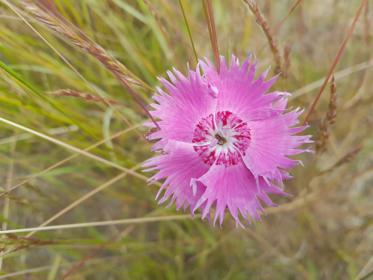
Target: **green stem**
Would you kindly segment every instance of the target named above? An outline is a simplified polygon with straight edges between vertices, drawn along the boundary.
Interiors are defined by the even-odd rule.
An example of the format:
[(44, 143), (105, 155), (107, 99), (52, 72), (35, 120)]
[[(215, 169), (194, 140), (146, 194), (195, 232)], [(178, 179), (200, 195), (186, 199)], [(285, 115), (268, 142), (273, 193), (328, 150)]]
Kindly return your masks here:
[(188, 33), (189, 37), (193, 50), (194, 55), (196, 60), (197, 63), (198, 61), (198, 56), (193, 39), (191, 32), (191, 31), (186, 15), (184, 6), (182, 2), (182, 0), (179, 0), (179, 4), (182, 12), (185, 23)]

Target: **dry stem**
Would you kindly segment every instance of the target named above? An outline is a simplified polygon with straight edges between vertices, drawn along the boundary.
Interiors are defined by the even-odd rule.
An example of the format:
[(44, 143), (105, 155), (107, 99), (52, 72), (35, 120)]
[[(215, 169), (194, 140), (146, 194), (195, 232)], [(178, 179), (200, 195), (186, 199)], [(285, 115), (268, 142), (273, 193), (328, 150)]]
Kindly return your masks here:
[(266, 37), (268, 42), (275, 61), (276, 65), (274, 72), (277, 74), (283, 72), (282, 61), (282, 60), (278, 45), (273, 33), (270, 29), (268, 24), (257, 3), (253, 0), (243, 0), (248, 6), (251, 11), (255, 17), (257, 22), (262, 29)]
[(330, 87), (330, 99), (327, 113), (326, 113), (325, 117), (322, 121), (320, 127), (319, 138), (316, 144), (316, 151), (319, 152), (324, 151), (328, 140), (329, 138), (329, 129), (330, 125), (334, 124), (336, 119), (337, 109), (336, 87), (335, 79), (333, 75)]
[(333, 74), (336, 67), (341, 58), (346, 46), (352, 35), (355, 29), (356, 24), (360, 16), (363, 9), (367, 3), (367, 0), (361, 0), (360, 6), (355, 14), (353, 21), (343, 41), (340, 46), (331, 66), (325, 79), (316, 97), (312, 103), (311, 105), (310, 105), (303, 123), (304, 124), (308, 122), (311, 115), (319, 101), (321, 96), (323, 93), (330, 79)]
[(83, 92), (80, 92), (76, 90), (72, 89), (61, 89), (51, 92), (51, 94), (55, 96), (66, 97), (73, 97), (84, 100), (90, 102), (99, 103), (103, 103), (113, 105), (117, 105), (124, 106), (124, 105), (117, 101), (113, 99), (109, 99), (98, 96), (91, 94)]
[(130, 85), (131, 84), (140, 85), (142, 84), (130, 77), (125, 73), (129, 71), (117, 60), (110, 55), (99, 45), (90, 39), (80, 30), (65, 20), (58, 12), (56, 8), (49, 8), (55, 6), (48, 0), (39, 1), (39, 5), (36, 5), (29, 0), (23, 0), (21, 2), (25, 8), (33, 14), (37, 20), (44, 24), (51, 29), (67, 38), (72, 44), (78, 47), (82, 50), (90, 54), (103, 64), (120, 82), (124, 88), (128, 91), (131, 96), (153, 122), (159, 128), (157, 123), (147, 109), (139, 94), (134, 91)]
[(208, 26), (209, 34), (212, 47), (214, 55), (214, 59), (216, 64), (217, 71), (220, 72), (220, 62), (218, 44), (216, 32), (214, 16), (212, 8), (211, 0), (203, 0), (203, 6)]

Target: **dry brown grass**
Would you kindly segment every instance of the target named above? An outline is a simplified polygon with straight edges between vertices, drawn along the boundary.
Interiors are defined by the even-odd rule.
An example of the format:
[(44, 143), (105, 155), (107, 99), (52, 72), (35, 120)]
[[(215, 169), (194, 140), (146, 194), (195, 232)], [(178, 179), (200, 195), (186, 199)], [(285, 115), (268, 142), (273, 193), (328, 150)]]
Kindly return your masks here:
[[(39, 0), (35, 1), (3, 1), (0, 10), (0, 57), (1, 63), (0, 95), (1, 109), (0, 152), (1, 203), (3, 230), (19, 229), (13, 235), (1, 235), (2, 279), (145, 279), (369, 279), (372, 274), (373, 233), (372, 218), (373, 147), (372, 143), (373, 111), (371, 47), (371, 6), (367, 2), (326, 0), (322, 2), (292, 0), (280, 1), (205, 1), (205, 11), (202, 2), (165, 0), (154, 1), (122, 0), (98, 1)], [(249, 50), (257, 55), (260, 69), (272, 64), (282, 66), (282, 74), (274, 90), (297, 92), (290, 102), (289, 107), (309, 107), (305, 119), (310, 126), (307, 130), (317, 142), (319, 152), (298, 157), (305, 163), (292, 171), (293, 179), (286, 182), (286, 190), (292, 197), (274, 198), (280, 206), (267, 209), (263, 221), (243, 230), (235, 228), (234, 222), (227, 216), (223, 228), (215, 228), (208, 223), (175, 213), (175, 209), (156, 205), (154, 198), (157, 188), (146, 186), (146, 176), (134, 170), (151, 155), (150, 146), (142, 136), (146, 131), (138, 129), (146, 117), (127, 93), (133, 89), (143, 105), (149, 100), (151, 89), (158, 85), (156, 78), (175, 64), (185, 73), (187, 62), (195, 61), (195, 54), (214, 58), (219, 51), (226, 56), (232, 53), (243, 59)], [(58, 91), (57, 96), (49, 94), (57, 89), (74, 89)], [(329, 89), (329, 98), (320, 98)], [(55, 103), (53, 108), (42, 96)], [(74, 123), (62, 115), (62, 110)]]

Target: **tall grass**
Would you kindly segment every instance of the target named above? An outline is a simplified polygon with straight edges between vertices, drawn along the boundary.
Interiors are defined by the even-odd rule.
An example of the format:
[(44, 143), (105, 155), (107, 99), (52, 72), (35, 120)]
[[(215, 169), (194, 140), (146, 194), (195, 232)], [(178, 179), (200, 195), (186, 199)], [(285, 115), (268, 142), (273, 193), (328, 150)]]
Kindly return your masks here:
[[(0, 208), (1, 226), (0, 279), (353, 279), (370, 279), (373, 269), (372, 181), (373, 175), (372, 113), (373, 105), (371, 82), (373, 62), (372, 52), (371, 7), (369, 1), (268, 1), (255, 1), (93, 0), (72, 1), (64, 0), (14, 1), (2, 0), (0, 6)], [(152, 154), (141, 125), (147, 118), (147, 104), (155, 87), (159, 85), (157, 79), (173, 66), (184, 72), (196, 64), (195, 54), (213, 59), (217, 52), (227, 56), (233, 53), (243, 60), (249, 53), (255, 54), (262, 69), (272, 65), (275, 72), (283, 70), (275, 89), (294, 93), (289, 106), (309, 108), (307, 118), (309, 130), (318, 146), (316, 154), (301, 156), (304, 166), (293, 170), (294, 179), (285, 184), (292, 197), (276, 199), (280, 207), (267, 209), (267, 217), (245, 230), (237, 229), (229, 216), (221, 229), (164, 206), (158, 206), (154, 200), (157, 186), (147, 186), (146, 177), (139, 169), (140, 164)]]

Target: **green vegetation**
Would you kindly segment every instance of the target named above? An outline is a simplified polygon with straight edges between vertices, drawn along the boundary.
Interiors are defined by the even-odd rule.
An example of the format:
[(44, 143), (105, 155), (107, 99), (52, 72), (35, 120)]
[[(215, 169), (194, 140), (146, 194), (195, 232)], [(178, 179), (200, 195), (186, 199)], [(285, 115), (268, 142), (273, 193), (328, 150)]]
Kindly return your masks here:
[[(1, 230), (29, 228), (139, 218), (124, 224), (114, 224), (97, 227), (57, 228), (46, 231), (8, 234), (1, 234), (0, 279), (283, 279), (368, 279), (373, 268), (372, 209), (373, 191), (372, 187), (372, 77), (372, 5), (366, 5), (335, 72), (337, 103), (330, 109), (329, 84), (312, 115), (308, 131), (319, 144), (318, 153), (301, 156), (304, 164), (292, 171), (294, 179), (286, 183), (286, 190), (293, 196), (274, 200), (282, 206), (268, 210), (261, 223), (256, 223), (246, 229), (237, 228), (228, 214), (222, 228), (178, 212), (172, 207), (158, 206), (154, 198), (159, 187), (145, 183), (149, 174), (141, 172), (140, 164), (151, 155), (150, 144), (145, 139), (146, 131), (141, 125), (147, 116), (123, 84), (123, 79), (144, 102), (149, 103), (154, 88), (159, 85), (157, 78), (174, 66), (185, 74), (188, 62), (192, 68), (197, 64), (179, 1), (173, 0), (54, 0), (58, 12), (118, 61), (122, 82), (86, 49), (79, 47), (79, 32), (72, 28), (70, 37), (41, 23), (33, 13), (26, 9), (27, 1), (0, 1), (0, 216)], [(280, 78), (274, 89), (294, 93), (290, 103), (291, 107), (308, 107), (315, 98), (361, 1), (302, 1), (291, 11), (294, 0), (273, 1), (267, 0), (258, 2), (271, 30), (277, 30), (275, 42), (287, 73)], [(242, 60), (250, 53), (255, 54), (263, 71), (270, 65), (276, 68), (274, 58), (265, 35), (244, 1), (213, 0), (213, 6), (220, 53), (228, 57), (233, 53)], [(214, 59), (201, 1), (181, 0), (198, 56)], [(336, 110), (335, 124), (322, 125), (329, 110)]]

